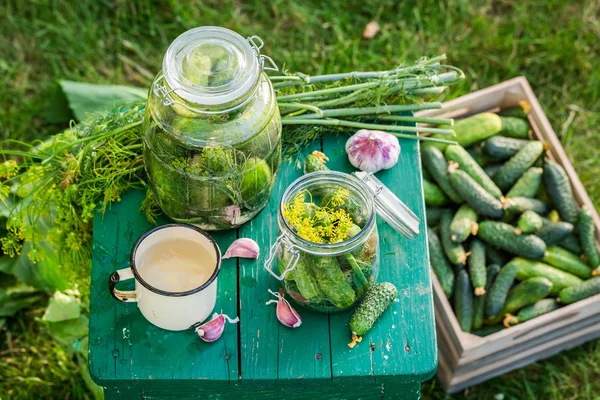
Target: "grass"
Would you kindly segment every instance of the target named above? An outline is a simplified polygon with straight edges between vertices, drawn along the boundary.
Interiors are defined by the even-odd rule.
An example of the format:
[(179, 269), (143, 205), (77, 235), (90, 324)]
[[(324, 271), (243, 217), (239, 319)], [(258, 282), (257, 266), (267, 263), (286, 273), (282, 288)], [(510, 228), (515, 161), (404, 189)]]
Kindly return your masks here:
[[(509, 0), (463, 1), (453, 0), (422, 0), (418, 2), (387, 0), (375, 2), (344, 0), (216, 1), (197, 2), (172, 0), (159, 3), (146, 0), (17, 1), (6, 0), (0, 7), (0, 138), (33, 139), (51, 134), (66, 126), (46, 117), (46, 110), (54, 103), (55, 81), (60, 78), (87, 81), (148, 86), (161, 64), (161, 58), (168, 45), (177, 35), (190, 28), (202, 25), (226, 26), (246, 36), (259, 35), (266, 41), (264, 52), (286, 69), (312, 74), (372, 69), (385, 69), (426, 54), (448, 53), (450, 62), (464, 69), (468, 78), (447, 97), (455, 97), (522, 74), (528, 78), (595, 204), (600, 204), (600, 180), (595, 178), (600, 170), (600, 135), (597, 130), (600, 119), (600, 0), (566, 2), (562, 0), (525, 1)], [(85, 390), (74, 361), (47, 337), (34, 317), (39, 315), (39, 310), (32, 310), (10, 321), (0, 334), (0, 398), (76, 398), (84, 397)], [(468, 399), (511, 398), (563, 399), (600, 397), (600, 342), (593, 342), (475, 387), (461, 395)], [(370, 20), (378, 20), (382, 31), (371, 41), (361, 40), (362, 28)], [(444, 398), (438, 384), (434, 381), (423, 386), (423, 398)]]

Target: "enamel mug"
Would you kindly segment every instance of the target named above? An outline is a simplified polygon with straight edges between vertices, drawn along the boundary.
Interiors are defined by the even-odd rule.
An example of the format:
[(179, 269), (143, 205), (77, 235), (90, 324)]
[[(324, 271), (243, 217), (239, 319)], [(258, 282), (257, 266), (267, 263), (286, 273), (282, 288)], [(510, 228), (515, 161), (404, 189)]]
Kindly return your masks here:
[[(166, 224), (155, 228), (143, 234), (137, 241), (132, 250), (130, 258), (130, 266), (112, 273), (109, 278), (109, 289), (113, 297), (122, 302), (136, 302), (139, 309), (146, 319), (153, 324), (166, 330), (177, 331), (188, 329), (205, 320), (211, 315), (216, 302), (217, 277), (221, 266), (221, 254), (218, 245), (210, 235), (196, 226), (184, 224)], [(211, 255), (210, 275), (208, 279), (198, 286), (189, 290), (178, 292), (168, 291), (157, 282), (152, 285), (147, 282), (148, 275), (144, 281), (145, 269), (144, 253), (166, 240), (170, 243), (179, 240), (191, 247), (185, 250), (197, 251)], [(115, 288), (117, 283), (129, 279), (135, 279), (135, 291), (122, 291)], [(186, 279), (185, 273), (180, 272), (176, 279)]]

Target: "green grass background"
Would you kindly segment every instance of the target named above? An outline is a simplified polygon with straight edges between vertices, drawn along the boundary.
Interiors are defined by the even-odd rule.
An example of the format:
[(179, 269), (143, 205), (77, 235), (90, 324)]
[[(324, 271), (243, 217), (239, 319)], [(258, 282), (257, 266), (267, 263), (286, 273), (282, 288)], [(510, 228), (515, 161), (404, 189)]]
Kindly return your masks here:
[[(528, 0), (462, 1), (458, 0), (384, 1), (333, 0), (325, 2), (315, 0), (235, 1), (66, 0), (42, 1), (3, 0), (0, 4), (0, 138), (32, 139), (53, 134), (66, 126), (47, 119), (45, 111), (55, 100), (56, 80), (61, 78), (101, 83), (121, 83), (147, 87), (160, 67), (163, 53), (174, 38), (185, 30), (202, 25), (218, 25), (230, 28), (245, 36), (258, 35), (267, 43), (263, 51), (287, 69), (311, 74), (389, 68), (424, 55), (448, 54), (450, 62), (466, 71), (467, 79), (446, 96), (450, 99), (522, 74), (528, 78), (595, 204), (600, 204), (600, 135), (597, 130), (600, 119), (600, 1)], [(79, 375), (77, 365), (64, 350), (50, 340), (39, 321), (42, 309), (31, 309), (10, 320), (0, 333), (0, 399), (41, 398), (73, 399), (89, 396)], [(600, 399), (600, 342), (596, 341), (477, 386), (456, 396), (471, 399)], [(371, 20), (379, 21), (382, 30), (374, 39), (367, 41), (360, 39), (364, 25)], [(423, 398), (445, 398), (438, 384), (434, 381), (422, 385)]]

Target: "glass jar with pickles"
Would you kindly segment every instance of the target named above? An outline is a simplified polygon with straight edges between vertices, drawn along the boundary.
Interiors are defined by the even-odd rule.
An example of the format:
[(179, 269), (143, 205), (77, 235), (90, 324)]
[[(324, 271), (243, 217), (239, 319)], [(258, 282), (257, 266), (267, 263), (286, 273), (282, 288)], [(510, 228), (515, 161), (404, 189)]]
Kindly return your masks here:
[(281, 161), (281, 121), (274, 91), (264, 70), (276, 68), (271, 59), (259, 53), (263, 43), (257, 36), (246, 39), (231, 30), (218, 27), (201, 27), (183, 33), (170, 46), (164, 56), (162, 69), (151, 86), (145, 115), (143, 139), (145, 167), (150, 180), (150, 185), (162, 210), (175, 221), (191, 223), (207, 230), (217, 230), (237, 227), (253, 218), (267, 204)]

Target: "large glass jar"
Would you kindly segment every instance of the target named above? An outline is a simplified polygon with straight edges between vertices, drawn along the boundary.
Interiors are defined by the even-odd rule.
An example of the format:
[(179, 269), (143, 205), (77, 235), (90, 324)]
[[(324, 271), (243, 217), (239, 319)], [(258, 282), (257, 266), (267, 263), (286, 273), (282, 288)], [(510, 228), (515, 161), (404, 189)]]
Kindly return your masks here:
[(262, 41), (256, 37), (246, 39), (231, 30), (217, 27), (201, 27), (183, 33), (171, 44), (163, 58), (163, 66), (151, 86), (145, 115), (143, 141), (145, 166), (151, 187), (162, 210), (175, 221), (191, 223), (207, 230), (216, 230), (236, 227), (253, 218), (267, 204), (281, 161), (281, 120), (273, 88), (264, 71), (265, 60), (274, 65), (268, 57), (260, 55)]

